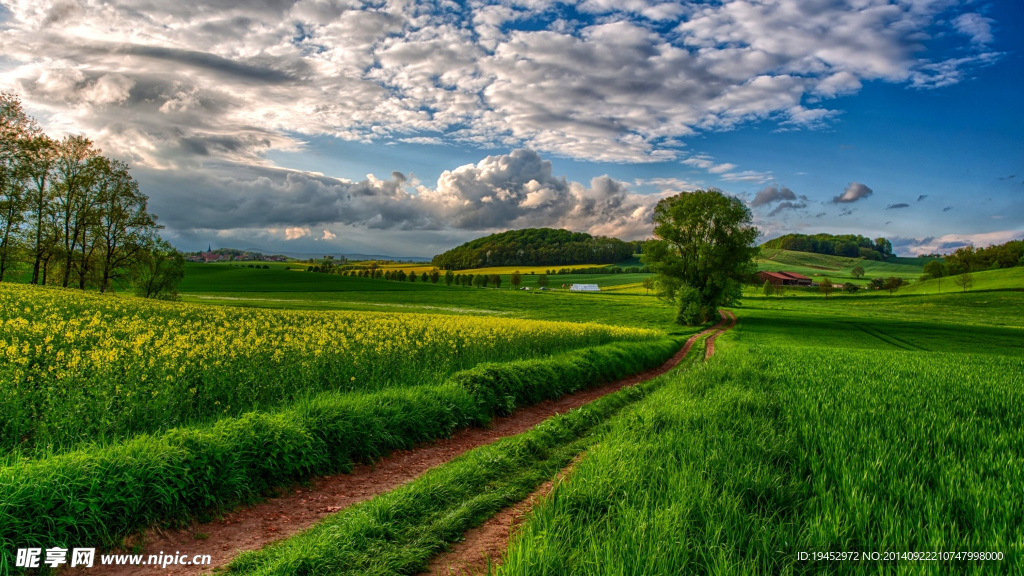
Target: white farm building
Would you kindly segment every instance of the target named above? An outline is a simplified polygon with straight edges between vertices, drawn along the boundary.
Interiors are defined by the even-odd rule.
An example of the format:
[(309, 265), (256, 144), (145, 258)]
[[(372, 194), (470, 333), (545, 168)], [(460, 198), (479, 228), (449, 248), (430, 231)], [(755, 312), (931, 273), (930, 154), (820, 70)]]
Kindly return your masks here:
[(598, 284), (572, 284), (570, 288), (571, 291), (590, 292), (596, 292), (600, 290)]

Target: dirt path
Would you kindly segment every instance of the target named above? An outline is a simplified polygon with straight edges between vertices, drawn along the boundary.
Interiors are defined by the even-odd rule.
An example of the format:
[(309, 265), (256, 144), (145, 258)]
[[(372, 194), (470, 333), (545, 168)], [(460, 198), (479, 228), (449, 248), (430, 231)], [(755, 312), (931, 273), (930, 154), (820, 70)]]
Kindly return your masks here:
[[(488, 569), (499, 565), (515, 531), (525, 520), (532, 507), (549, 493), (557, 482), (564, 482), (578, 458), (574, 462), (558, 473), (554, 481), (546, 482), (522, 501), (500, 512), (478, 527), (466, 532), (464, 540), (453, 545), (449, 551), (434, 558), (431, 562), (427, 571), (419, 576), (471, 576), (489, 573)], [(723, 320), (717, 325), (690, 338), (684, 348), (686, 352), (698, 338), (711, 332), (715, 332), (707, 339), (705, 360), (714, 354), (714, 340), (726, 331), (734, 327), (738, 319), (730, 312), (720, 311)], [(728, 319), (728, 326), (724, 326)]]
[(306, 486), (292, 487), (279, 496), (230, 513), (218, 520), (179, 530), (150, 529), (138, 539), (143, 543), (139, 552), (145, 562), (150, 554), (182, 554), (187, 556), (210, 555), (213, 564), (204, 566), (99, 566), (89, 569), (64, 569), (65, 574), (92, 574), (110, 576), (160, 575), (165, 576), (196, 576), (228, 563), (241, 552), (257, 549), (305, 530), (329, 515), (354, 504), (391, 490), (472, 449), (526, 431), (546, 419), (579, 407), (605, 395), (665, 373), (677, 365), (700, 337), (722, 328), (726, 321), (723, 313), (722, 322), (691, 337), (675, 355), (660, 367), (611, 383), (524, 408), (507, 417), (495, 417), (488, 428), (469, 428), (458, 431), (453, 436), (409, 450), (395, 451), (375, 464), (356, 466), (351, 473), (315, 478)]
[(715, 348), (715, 342), (718, 337), (726, 331), (734, 327), (737, 321), (737, 320), (733, 313), (726, 311), (721, 311), (723, 322), (724, 322), (727, 315), (729, 319), (729, 324), (727, 327), (717, 330), (713, 335), (708, 338), (706, 346), (705, 360), (709, 359), (714, 354)]

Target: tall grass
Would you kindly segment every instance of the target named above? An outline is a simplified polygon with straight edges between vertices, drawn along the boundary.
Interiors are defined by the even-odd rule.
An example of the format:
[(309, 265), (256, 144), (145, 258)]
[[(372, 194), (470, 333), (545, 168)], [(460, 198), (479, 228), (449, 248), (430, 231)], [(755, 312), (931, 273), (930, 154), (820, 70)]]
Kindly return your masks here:
[[(1024, 358), (1008, 355), (779, 346), (770, 335), (746, 334), (741, 327), (718, 341), (728, 342), (707, 365), (686, 373), (616, 419), (615, 427), (535, 512), (512, 546), (500, 575), (616, 574), (1018, 573), (1024, 553), (1024, 380)], [(829, 562), (800, 560), (799, 552), (1002, 552), (1004, 561), (948, 560), (933, 562), (896, 559)], [(778, 331), (801, 330), (798, 326), (781, 326)]]
[(580, 409), (549, 419), (528, 432), (481, 447), (435, 469), (407, 485), (337, 513), (305, 532), (269, 547), (242, 555), (229, 566), (229, 573), (267, 576), (314, 573), (343, 575), (388, 574), (417, 574), (423, 570), (430, 558), (461, 538), (465, 531), (482, 523), (496, 512), (521, 500), (599, 438), (606, 420), (624, 407), (646, 396), (665, 381), (664, 376), (601, 398)]

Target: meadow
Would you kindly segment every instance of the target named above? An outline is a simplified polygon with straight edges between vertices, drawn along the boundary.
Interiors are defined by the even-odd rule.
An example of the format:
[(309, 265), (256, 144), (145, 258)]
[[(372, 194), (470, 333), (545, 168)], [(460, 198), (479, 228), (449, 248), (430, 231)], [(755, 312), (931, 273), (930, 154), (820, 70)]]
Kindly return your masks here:
[[(882, 262), (861, 258), (853, 258), (783, 250), (765, 249), (756, 261), (759, 270), (770, 271), (790, 271), (805, 275), (817, 282), (826, 277), (835, 283), (851, 282), (860, 285), (866, 284), (870, 278), (896, 276), (911, 282), (917, 279), (923, 274), (923, 266), (929, 260), (924, 258), (897, 258), (893, 261)], [(865, 275), (861, 278), (855, 278), (852, 271), (858, 266), (864, 269)]]
[[(972, 281), (965, 291), (1024, 290), (1024, 265), (1019, 267), (975, 272), (970, 275)], [(901, 292), (907, 294), (943, 294), (965, 292), (964, 287), (956, 285), (956, 276), (951, 277), (935, 278), (915, 283), (902, 289)]]
[[(865, 299), (860, 308), (835, 307), (823, 299), (751, 299), (736, 311), (740, 326), (720, 339), (719, 352), (706, 366), (683, 373), (613, 421), (612, 428), (533, 514), (510, 548), (499, 574), (884, 573), (1015, 573), (1024, 556), (1021, 520), (1024, 515), (1024, 433), (1018, 425), (1024, 415), (1024, 336), (1020, 316), (1024, 294), (1011, 293), (995, 304), (969, 294), (946, 297), (944, 306), (973, 303), (971, 322), (960, 326), (913, 307), (924, 299), (899, 299), (905, 307), (899, 317), (878, 314), (890, 299)], [(860, 552), (858, 559), (841, 562), (814, 559), (814, 553)], [(1002, 326), (993, 311), (1015, 310), (1015, 327)], [(998, 552), (1002, 560), (981, 560), (970, 552)], [(865, 552), (898, 553), (894, 559), (863, 557)], [(907, 553), (923, 553), (920, 559), (907, 559)]]
[[(298, 310), (331, 310), (417, 312), (438, 315), (467, 315), (576, 322), (595, 322), (608, 325), (647, 328), (669, 333), (682, 333), (673, 323), (672, 305), (636, 289), (637, 284), (649, 274), (582, 274), (550, 275), (549, 291), (517, 291), (511, 289), (506, 278), (501, 289), (453, 286), (443, 284), (399, 282), (366, 278), (281, 270), (259, 270), (215, 264), (196, 264), (187, 268), (190, 275), (195, 267), (201, 270), (181, 285), (182, 297), (186, 302), (252, 308), (272, 308)], [(564, 283), (602, 283), (606, 281), (621, 282), (598, 294), (572, 293), (559, 287)], [(536, 275), (523, 274), (523, 286), (536, 287)], [(300, 278), (305, 288), (298, 288), (288, 282), (293, 278)], [(631, 287), (633, 290), (615, 290), (619, 286)]]

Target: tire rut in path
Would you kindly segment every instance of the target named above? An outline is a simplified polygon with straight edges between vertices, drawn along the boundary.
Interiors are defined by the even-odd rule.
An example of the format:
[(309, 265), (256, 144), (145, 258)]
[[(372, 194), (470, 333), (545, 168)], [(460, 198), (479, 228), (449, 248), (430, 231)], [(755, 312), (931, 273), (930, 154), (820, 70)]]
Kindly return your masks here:
[(106, 566), (97, 565), (90, 569), (64, 569), (63, 574), (90, 574), (109, 576), (159, 575), (164, 576), (196, 576), (227, 564), (241, 552), (258, 549), (307, 529), (329, 515), (379, 494), (395, 489), (428, 471), (474, 448), (524, 432), (548, 418), (584, 405), (603, 396), (662, 374), (674, 368), (687, 354), (698, 339), (723, 327), (727, 319), (723, 316), (721, 322), (689, 338), (675, 355), (659, 367), (624, 379), (523, 408), (506, 417), (494, 417), (489, 427), (461, 429), (450, 437), (407, 450), (394, 451), (373, 465), (356, 465), (351, 472), (314, 478), (308, 486), (291, 486), (284, 494), (229, 513), (217, 520), (175, 530), (149, 529), (141, 536), (142, 548), (133, 554), (141, 554), (144, 562), (150, 554), (172, 554), (179, 552), (189, 558), (199, 555), (210, 555), (213, 563), (208, 566)]
[[(490, 568), (499, 565), (517, 528), (522, 524), (533, 507), (552, 491), (556, 483), (566, 480), (574, 465), (583, 457), (579, 456), (572, 463), (557, 473), (556, 478), (541, 485), (525, 499), (497, 513), (481, 525), (466, 532), (463, 540), (453, 545), (450, 550), (435, 557), (430, 563), (428, 569), (418, 576), (474, 576), (488, 573)], [(722, 319), (717, 325), (691, 337), (680, 352), (683, 357), (700, 337), (713, 332), (707, 340), (705, 360), (714, 355), (714, 342), (717, 337), (735, 326), (737, 319), (731, 312), (719, 311)]]

